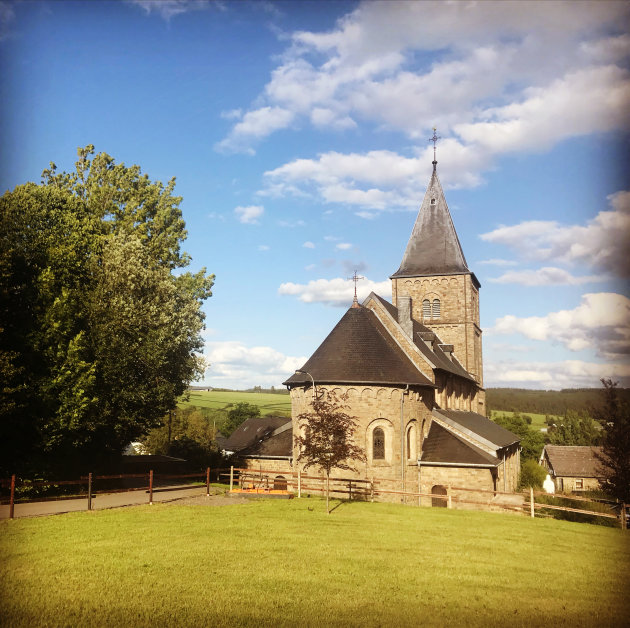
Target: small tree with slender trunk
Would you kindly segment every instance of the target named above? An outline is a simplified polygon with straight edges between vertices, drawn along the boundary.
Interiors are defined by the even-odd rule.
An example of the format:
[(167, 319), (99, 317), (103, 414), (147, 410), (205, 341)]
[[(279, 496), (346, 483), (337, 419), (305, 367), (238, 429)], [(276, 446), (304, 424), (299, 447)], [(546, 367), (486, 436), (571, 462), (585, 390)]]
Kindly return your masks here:
[(358, 425), (355, 419), (344, 411), (347, 407), (344, 403), (348, 397), (342, 395), (339, 399), (334, 393), (330, 392), (319, 398), (313, 400), (311, 412), (301, 413), (298, 417), (298, 425), (305, 428), (294, 437), (295, 443), (299, 450), (298, 462), (305, 462), (304, 467), (305, 471), (309, 466), (319, 466), (326, 473), (326, 503), (327, 513), (330, 514), (329, 500), (330, 474), (333, 469), (355, 470), (349, 461), (365, 461), (365, 452), (353, 442), (353, 435)]

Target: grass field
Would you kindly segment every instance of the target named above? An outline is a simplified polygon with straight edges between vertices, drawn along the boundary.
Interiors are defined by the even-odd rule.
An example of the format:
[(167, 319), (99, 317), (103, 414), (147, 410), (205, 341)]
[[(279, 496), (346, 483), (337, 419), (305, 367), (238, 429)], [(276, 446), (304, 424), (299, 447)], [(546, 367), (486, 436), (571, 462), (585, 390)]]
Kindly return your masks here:
[[(532, 419), (531, 428), (539, 430), (548, 426), (545, 423), (545, 419), (546, 415), (542, 414), (533, 413), (527, 412), (522, 412), (519, 414), (530, 416)], [(497, 415), (504, 415), (511, 416), (515, 413), (511, 411), (491, 410), (493, 420)], [(562, 418), (560, 417), (554, 417), (557, 418)]]
[(1, 577), (0, 615), (3, 626), (402, 626), (420, 624), (430, 626), (559, 626), (628, 625), (630, 602), (625, 593), (630, 562), (630, 535), (619, 530), (566, 522), (505, 515), (354, 502), (342, 504), (328, 517), (319, 498), (285, 501), (263, 501), (219, 507), (159, 505), (2, 522), (0, 527)]
[(234, 391), (227, 392), (211, 391), (190, 391), (188, 400), (179, 402), (180, 407), (185, 407), (194, 406), (202, 408), (221, 409), (228, 409), (237, 403), (244, 402), (260, 406), (262, 415), (273, 414), (271, 415), (291, 416), (291, 403), (289, 395), (282, 394), (262, 393), (254, 393)]

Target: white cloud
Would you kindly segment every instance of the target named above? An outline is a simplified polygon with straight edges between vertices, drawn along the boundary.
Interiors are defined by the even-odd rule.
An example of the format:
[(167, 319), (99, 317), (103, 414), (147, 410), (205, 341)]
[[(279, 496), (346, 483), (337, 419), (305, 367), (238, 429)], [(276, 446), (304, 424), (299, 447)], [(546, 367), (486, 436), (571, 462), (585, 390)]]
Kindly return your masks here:
[(148, 15), (154, 12), (158, 14), (167, 22), (172, 18), (176, 16), (187, 12), (207, 9), (211, 4), (209, 0), (131, 0), (131, 3), (143, 8)]
[(592, 293), (583, 295), (581, 304), (572, 310), (563, 310), (550, 313), (544, 316), (520, 317), (509, 315), (497, 319), (490, 331), (494, 334), (521, 334), (531, 339), (561, 344), (573, 351), (592, 349), (599, 355), (607, 359), (627, 358), (630, 353), (630, 299), (622, 295), (614, 293)]
[(335, 248), (339, 250), (347, 250), (351, 249), (353, 245), (350, 243), (338, 243)]
[(307, 241), (303, 243), (302, 247), (304, 248), (313, 249), (315, 248), (315, 244), (313, 242)]
[(596, 388), (601, 386), (600, 378), (610, 378), (626, 387), (630, 385), (630, 365), (622, 363), (613, 363), (605, 364), (573, 360), (554, 362), (544, 362), (536, 361), (522, 362), (510, 360), (502, 361), (487, 361), (484, 370), (484, 383), (486, 387), (517, 387), (535, 389), (555, 389), (592, 387)]
[(555, 221), (527, 221), (511, 226), (503, 226), (480, 236), (482, 240), (504, 245), (513, 249), (526, 259), (541, 261), (552, 260), (556, 262), (572, 263), (577, 262), (585, 263), (596, 269), (623, 277), (630, 277), (630, 257), (627, 252), (627, 247), (630, 240), (630, 191), (621, 191), (608, 197), (611, 209), (599, 212), (595, 218), (583, 225), (563, 225)]
[(495, 283), (514, 284), (529, 286), (570, 285), (579, 285), (587, 283), (601, 282), (606, 280), (606, 277), (594, 275), (588, 276), (573, 276), (566, 270), (554, 267), (544, 267), (536, 270), (509, 271), (497, 278), (492, 278), (488, 280)]
[(258, 224), (258, 219), (262, 216), (264, 212), (264, 208), (261, 206), (239, 206), (234, 209), (234, 212), (240, 222), (244, 224)]
[(214, 147), (221, 152), (253, 152), (249, 144), (252, 139), (260, 139), (278, 130), (290, 125), (294, 118), (294, 113), (284, 108), (267, 106), (245, 113), (235, 125), (228, 136)]
[(624, 31), (630, 12), (627, 3), (597, 2), (568, 3), (442, 2), (365, 2), (339, 20), (331, 32), (293, 32), (288, 46), (250, 113), (276, 108), (287, 113), (259, 133), (242, 133), (237, 124), (226, 138), (256, 139), (301, 120), (319, 128), (352, 129), (359, 118), (376, 126), (396, 129), (413, 139), (426, 137), (432, 125), (465, 148), (472, 149), (479, 162), (469, 173), (473, 185), (497, 153), (518, 150), (540, 150), (571, 136), (629, 126), (630, 79), (622, 64), (629, 54), (630, 38)]
[(270, 347), (262, 346), (249, 347), (238, 341), (228, 341), (224, 342), (206, 342), (205, 347), (205, 356), (210, 365), (203, 380), (212, 386), (244, 389), (259, 385), (267, 388), (272, 385), (277, 387), (297, 369), (301, 367), (306, 361), (307, 357), (300, 357), (288, 356)]
[[(352, 303), (354, 295), (354, 282), (349, 279), (335, 278), (330, 280), (324, 279), (311, 280), (308, 284), (284, 283), (279, 287), (278, 294), (285, 295), (297, 296), (300, 301), (307, 303), (321, 303), (338, 307), (349, 307)], [(357, 295), (359, 300), (364, 300), (372, 291), (378, 293), (388, 293), (391, 289), (390, 281), (376, 282), (366, 279), (357, 283)]]
[(270, 246), (262, 244), (257, 246), (258, 251), (266, 251), (270, 250)]
[(505, 266), (514, 266), (518, 264), (516, 261), (496, 258), (491, 258), (493, 259), (484, 260), (477, 262), (478, 265), (482, 265)]

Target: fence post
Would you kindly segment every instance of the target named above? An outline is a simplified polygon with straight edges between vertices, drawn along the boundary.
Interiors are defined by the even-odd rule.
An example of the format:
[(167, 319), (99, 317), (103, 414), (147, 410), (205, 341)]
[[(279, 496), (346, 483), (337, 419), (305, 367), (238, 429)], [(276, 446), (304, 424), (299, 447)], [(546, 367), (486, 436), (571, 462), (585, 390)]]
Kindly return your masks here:
[(448, 509), (452, 509), (452, 497), (450, 491), (450, 486), (447, 492), (447, 507)]
[(92, 511), (92, 473), (91, 471), (88, 475), (88, 500), (87, 507), (88, 511)]
[(10, 494), (10, 511), (9, 515), (10, 519), (14, 519), (14, 506), (15, 484), (15, 475), (14, 473), (11, 477)]
[(153, 505), (153, 470), (150, 470), (149, 477), (149, 505)]
[(301, 498), (301, 470), (298, 466), (298, 472), (297, 470), (298, 478), (298, 498)]
[(230, 466), (230, 492), (232, 492), (233, 488), (233, 473), (234, 467), (232, 466)]
[(534, 518), (535, 516), (534, 500), (533, 487), (530, 486), (530, 514), (531, 518)]
[(349, 480), (349, 501), (352, 501), (352, 480)]
[(626, 531), (626, 506), (625, 502), (622, 502), (621, 511), (621, 527), (622, 531)]
[(374, 502), (374, 478), (372, 477), (370, 484), (371, 498), (371, 502)]
[(209, 493), (210, 486), (209, 488), (210, 482), (210, 467), (207, 467), (206, 472), (206, 496), (210, 497), (210, 491)]

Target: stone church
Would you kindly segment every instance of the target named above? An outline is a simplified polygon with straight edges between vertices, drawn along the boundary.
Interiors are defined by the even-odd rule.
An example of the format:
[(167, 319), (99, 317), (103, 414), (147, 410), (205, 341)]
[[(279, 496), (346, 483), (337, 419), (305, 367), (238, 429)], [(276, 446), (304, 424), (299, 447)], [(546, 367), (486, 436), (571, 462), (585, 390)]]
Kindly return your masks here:
[[(432, 176), (399, 268), (392, 276), (392, 302), (372, 292), (361, 305), (356, 300), (306, 363), (284, 382), (291, 394), (292, 422), (268, 431), (245, 451), (249, 466), (289, 472), (297, 469), (297, 453), (291, 435), (298, 428), (297, 415), (309, 411), (313, 396), (332, 392), (346, 397), (346, 412), (357, 419), (359, 426), (354, 441), (365, 449), (366, 463), (356, 463), (355, 478), (380, 479), (382, 488), (432, 494), (458, 493), (457, 487), (498, 491), (515, 491), (520, 467), (519, 438), (485, 417), (481, 329), (479, 315), (479, 281), (467, 265), (442, 189), (434, 159)], [(351, 477), (346, 470), (337, 475)]]

